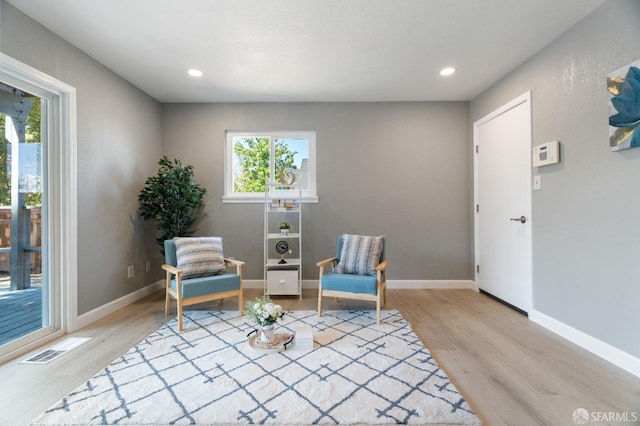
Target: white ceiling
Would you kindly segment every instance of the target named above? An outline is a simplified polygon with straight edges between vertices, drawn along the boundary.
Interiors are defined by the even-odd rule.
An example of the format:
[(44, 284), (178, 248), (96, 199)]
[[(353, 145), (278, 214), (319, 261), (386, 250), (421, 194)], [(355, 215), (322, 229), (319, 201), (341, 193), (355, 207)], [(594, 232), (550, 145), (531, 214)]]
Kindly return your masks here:
[[(471, 100), (602, 4), (606, 0), (7, 0), (13, 5), (161, 102), (352, 101), (400, 101)], [(458, 72), (444, 79), (438, 71), (445, 66), (457, 67)], [(205, 73), (199, 80), (186, 75), (187, 68), (198, 68)]]

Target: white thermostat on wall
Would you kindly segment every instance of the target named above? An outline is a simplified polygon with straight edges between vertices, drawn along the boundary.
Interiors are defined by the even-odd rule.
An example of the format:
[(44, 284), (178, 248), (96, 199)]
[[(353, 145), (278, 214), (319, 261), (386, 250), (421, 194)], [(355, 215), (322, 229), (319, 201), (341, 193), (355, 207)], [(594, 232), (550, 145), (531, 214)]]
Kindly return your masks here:
[(559, 155), (560, 152), (559, 147), (559, 140), (554, 141), (539, 145), (533, 148), (533, 167), (539, 167), (559, 163), (560, 160)]

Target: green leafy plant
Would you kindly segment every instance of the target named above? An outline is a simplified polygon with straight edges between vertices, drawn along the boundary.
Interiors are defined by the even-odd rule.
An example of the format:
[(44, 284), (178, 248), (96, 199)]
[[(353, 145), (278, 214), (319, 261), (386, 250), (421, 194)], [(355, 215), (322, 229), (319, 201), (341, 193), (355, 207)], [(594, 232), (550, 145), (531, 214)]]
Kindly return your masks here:
[(290, 229), (291, 227), (290, 223), (284, 221), (279, 223), (279, 229)]
[(156, 241), (164, 253), (164, 241), (177, 236), (188, 236), (193, 234), (193, 227), (202, 212), (204, 194), (206, 190), (195, 182), (195, 173), (192, 165), (184, 166), (181, 161), (175, 159), (172, 163), (165, 155), (158, 163), (160, 167), (157, 175), (147, 178), (145, 185), (138, 197), (140, 204), (140, 214), (144, 219), (153, 221), (161, 235)]

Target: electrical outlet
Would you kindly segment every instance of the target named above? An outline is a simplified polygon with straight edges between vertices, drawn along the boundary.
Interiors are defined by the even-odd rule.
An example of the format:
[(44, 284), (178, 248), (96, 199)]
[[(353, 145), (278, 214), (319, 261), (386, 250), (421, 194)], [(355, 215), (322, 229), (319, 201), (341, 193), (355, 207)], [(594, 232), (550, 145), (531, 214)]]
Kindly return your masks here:
[(150, 272), (151, 270), (151, 261), (149, 260), (148, 259), (145, 263), (145, 270), (146, 272)]
[(127, 274), (128, 278), (130, 278), (134, 277), (134, 267), (133, 265), (129, 265), (127, 269)]

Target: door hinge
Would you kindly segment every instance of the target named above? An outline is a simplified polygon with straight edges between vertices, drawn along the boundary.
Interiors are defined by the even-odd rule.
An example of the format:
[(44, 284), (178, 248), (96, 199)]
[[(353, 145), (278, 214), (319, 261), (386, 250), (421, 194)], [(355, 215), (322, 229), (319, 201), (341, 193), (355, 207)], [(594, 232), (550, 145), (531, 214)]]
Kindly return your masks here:
[(480, 265), (477, 265), (476, 267), (476, 271), (479, 275), (480, 271)]
[(477, 204), (476, 207), (476, 212), (480, 213), (479, 212), (479, 204)]
[(477, 154), (479, 153), (479, 145), (476, 145), (475, 148), (476, 155)]

